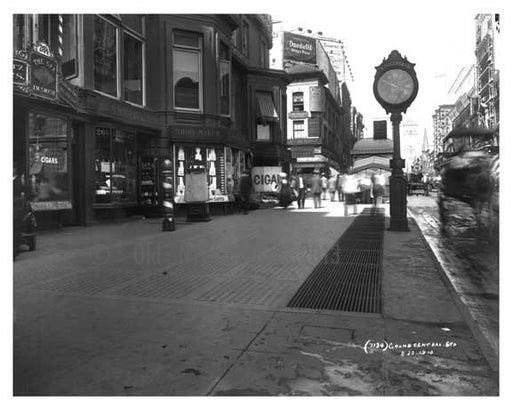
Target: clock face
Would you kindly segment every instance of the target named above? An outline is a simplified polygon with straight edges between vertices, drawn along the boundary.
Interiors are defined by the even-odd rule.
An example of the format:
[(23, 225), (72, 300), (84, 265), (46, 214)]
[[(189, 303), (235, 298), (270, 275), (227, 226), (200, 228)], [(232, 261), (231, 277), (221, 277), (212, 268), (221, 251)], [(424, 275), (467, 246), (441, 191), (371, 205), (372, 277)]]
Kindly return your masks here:
[(380, 97), (386, 102), (390, 104), (400, 104), (408, 100), (414, 92), (414, 83), (413, 79), (409, 73), (401, 69), (392, 69), (387, 71), (378, 79), (377, 86), (377, 91)]

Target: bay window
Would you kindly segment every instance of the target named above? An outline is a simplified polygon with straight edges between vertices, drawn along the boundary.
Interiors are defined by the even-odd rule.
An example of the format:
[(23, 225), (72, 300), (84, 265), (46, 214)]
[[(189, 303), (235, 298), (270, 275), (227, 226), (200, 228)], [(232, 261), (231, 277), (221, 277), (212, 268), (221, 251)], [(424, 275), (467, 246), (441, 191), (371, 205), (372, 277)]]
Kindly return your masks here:
[(219, 50), (219, 85), (220, 107), (220, 115), (230, 115), (230, 90), (231, 74), (230, 51), (228, 46), (221, 42), (220, 41)]

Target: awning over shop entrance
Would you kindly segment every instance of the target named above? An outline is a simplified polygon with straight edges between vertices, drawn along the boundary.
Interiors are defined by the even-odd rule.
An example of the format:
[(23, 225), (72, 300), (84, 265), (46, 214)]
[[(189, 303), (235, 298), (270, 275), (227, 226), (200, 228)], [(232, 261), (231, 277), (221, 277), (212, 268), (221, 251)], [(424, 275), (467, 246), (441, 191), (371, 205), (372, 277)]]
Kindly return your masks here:
[(257, 115), (261, 120), (269, 122), (274, 122), (279, 121), (278, 115), (272, 100), (271, 93), (256, 92), (257, 108)]

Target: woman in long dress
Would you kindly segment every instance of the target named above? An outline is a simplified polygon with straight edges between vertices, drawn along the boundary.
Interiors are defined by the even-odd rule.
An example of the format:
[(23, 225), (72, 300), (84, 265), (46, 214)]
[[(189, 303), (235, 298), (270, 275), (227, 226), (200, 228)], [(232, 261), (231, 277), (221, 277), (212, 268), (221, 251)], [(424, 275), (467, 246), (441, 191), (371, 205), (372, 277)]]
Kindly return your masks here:
[(281, 179), (281, 183), (279, 197), (279, 205), (287, 209), (288, 206), (293, 202), (292, 200), (291, 189), (289, 181), (286, 173), (282, 173), (281, 175), (280, 173)]

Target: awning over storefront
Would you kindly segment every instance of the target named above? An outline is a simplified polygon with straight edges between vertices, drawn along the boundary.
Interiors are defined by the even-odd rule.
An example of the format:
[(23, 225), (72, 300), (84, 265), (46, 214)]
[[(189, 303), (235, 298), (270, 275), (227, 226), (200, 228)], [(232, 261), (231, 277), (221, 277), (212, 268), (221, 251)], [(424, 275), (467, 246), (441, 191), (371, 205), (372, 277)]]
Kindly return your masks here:
[(260, 92), (256, 93), (257, 107), (257, 115), (261, 120), (269, 122), (275, 122), (279, 121), (279, 116), (278, 118), (277, 112), (273, 103), (272, 98), (270, 93), (264, 93)]

